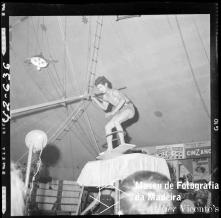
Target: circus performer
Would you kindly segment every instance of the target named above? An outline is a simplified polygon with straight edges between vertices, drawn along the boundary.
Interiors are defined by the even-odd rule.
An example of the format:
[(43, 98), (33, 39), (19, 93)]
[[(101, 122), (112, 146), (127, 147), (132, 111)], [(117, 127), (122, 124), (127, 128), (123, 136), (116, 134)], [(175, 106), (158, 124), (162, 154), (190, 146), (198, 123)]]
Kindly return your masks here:
[[(95, 85), (100, 92), (103, 93), (102, 98), (98, 98), (94, 96), (93, 95), (92, 99), (99, 107), (105, 111), (105, 117), (110, 119), (107, 124), (106, 123), (105, 129), (107, 140), (107, 145), (108, 147), (107, 152), (110, 152), (113, 148), (112, 140), (113, 136), (112, 132), (113, 128), (116, 128), (119, 138), (120, 142), (120, 146), (121, 145), (125, 144), (124, 136), (124, 132), (121, 124), (126, 121), (134, 117), (135, 113), (135, 109), (133, 104), (129, 98), (119, 91), (115, 89), (112, 89), (111, 82), (104, 77), (105, 76), (99, 76), (95, 81)], [(110, 112), (106, 112), (110, 104), (112, 106), (112, 110)]]

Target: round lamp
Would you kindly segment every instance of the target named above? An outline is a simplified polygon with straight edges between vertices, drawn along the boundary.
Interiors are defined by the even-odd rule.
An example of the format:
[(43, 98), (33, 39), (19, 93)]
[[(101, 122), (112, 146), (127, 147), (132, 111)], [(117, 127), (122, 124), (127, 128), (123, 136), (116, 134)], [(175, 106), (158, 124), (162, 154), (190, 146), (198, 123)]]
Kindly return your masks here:
[(39, 151), (45, 147), (47, 143), (47, 137), (46, 133), (41, 130), (33, 130), (31, 131), (27, 134), (25, 138), (25, 142), (27, 147), (30, 148), (30, 146), (33, 146), (33, 152)]

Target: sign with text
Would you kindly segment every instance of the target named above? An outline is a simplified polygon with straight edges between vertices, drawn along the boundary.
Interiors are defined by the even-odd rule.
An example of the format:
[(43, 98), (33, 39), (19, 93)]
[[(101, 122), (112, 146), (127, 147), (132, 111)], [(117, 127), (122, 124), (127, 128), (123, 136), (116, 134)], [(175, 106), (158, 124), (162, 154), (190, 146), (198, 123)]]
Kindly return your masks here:
[(164, 158), (168, 160), (175, 159), (183, 159), (185, 154), (184, 149), (184, 145), (182, 144), (175, 144), (173, 145), (168, 145), (156, 146), (156, 152), (157, 156)]
[(211, 147), (209, 146), (205, 147), (201, 147), (193, 148), (187, 148), (185, 149), (186, 157), (186, 158), (190, 158), (205, 157), (209, 157), (211, 154)]

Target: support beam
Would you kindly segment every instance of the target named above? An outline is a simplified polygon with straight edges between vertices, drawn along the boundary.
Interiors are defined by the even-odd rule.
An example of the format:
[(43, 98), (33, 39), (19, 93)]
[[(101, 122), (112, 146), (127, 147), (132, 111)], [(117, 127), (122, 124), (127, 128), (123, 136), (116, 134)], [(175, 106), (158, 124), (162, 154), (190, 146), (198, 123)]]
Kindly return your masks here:
[(115, 202), (114, 211), (114, 215), (119, 215), (120, 209), (120, 191), (119, 189), (120, 181), (119, 180), (115, 181), (115, 185), (114, 183), (115, 189)]
[(65, 106), (63, 105), (68, 103), (75, 102), (85, 99), (86, 99), (87, 96), (85, 95), (81, 95), (79, 96), (71, 97), (62, 99), (49, 102), (36, 105), (25, 107), (19, 109), (11, 110), (11, 117), (12, 119), (18, 116), (24, 114), (22, 115), (33, 112), (37, 112), (37, 111), (45, 109), (49, 109), (56, 106)]
[(28, 159), (27, 164), (26, 174), (25, 183), (25, 194), (27, 193), (29, 181), (30, 177), (31, 165), (33, 150), (33, 144), (30, 144), (29, 149)]
[[(21, 108), (17, 109), (11, 110), (11, 119), (13, 119), (21, 115), (24, 115), (35, 112), (38, 112), (42, 110), (49, 109), (59, 106), (63, 106), (66, 104), (76, 102), (87, 99), (90, 95), (85, 94), (83, 95), (75, 96), (67, 98), (64, 98), (62, 99), (49, 102), (35, 105)], [(98, 97), (102, 95), (102, 93), (98, 93), (98, 94), (93, 95), (97, 97)], [(124, 89), (127, 87), (121, 87), (123, 88), (119, 88), (118, 90)]]

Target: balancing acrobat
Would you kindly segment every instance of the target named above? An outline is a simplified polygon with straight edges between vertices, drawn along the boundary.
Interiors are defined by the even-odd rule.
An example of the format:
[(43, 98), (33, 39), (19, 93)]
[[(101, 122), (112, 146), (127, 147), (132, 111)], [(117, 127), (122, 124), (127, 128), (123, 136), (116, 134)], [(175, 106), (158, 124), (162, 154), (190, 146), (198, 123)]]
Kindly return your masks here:
[(95, 81), (95, 85), (100, 92), (103, 93), (103, 97), (100, 101), (95, 97), (91, 97), (94, 102), (102, 109), (106, 111), (110, 103), (113, 107), (113, 108), (111, 112), (106, 112), (105, 117), (107, 118), (111, 118), (105, 126), (105, 130), (107, 139), (107, 145), (108, 147), (107, 152), (111, 152), (113, 150), (112, 139), (113, 138), (112, 129), (115, 127), (119, 136), (120, 141), (120, 145), (124, 145), (125, 144), (124, 135), (123, 129), (121, 125), (124, 122), (134, 117), (135, 113), (135, 109), (133, 104), (124, 94), (119, 91), (115, 89), (112, 89), (111, 82), (104, 77), (105, 76), (99, 76)]

